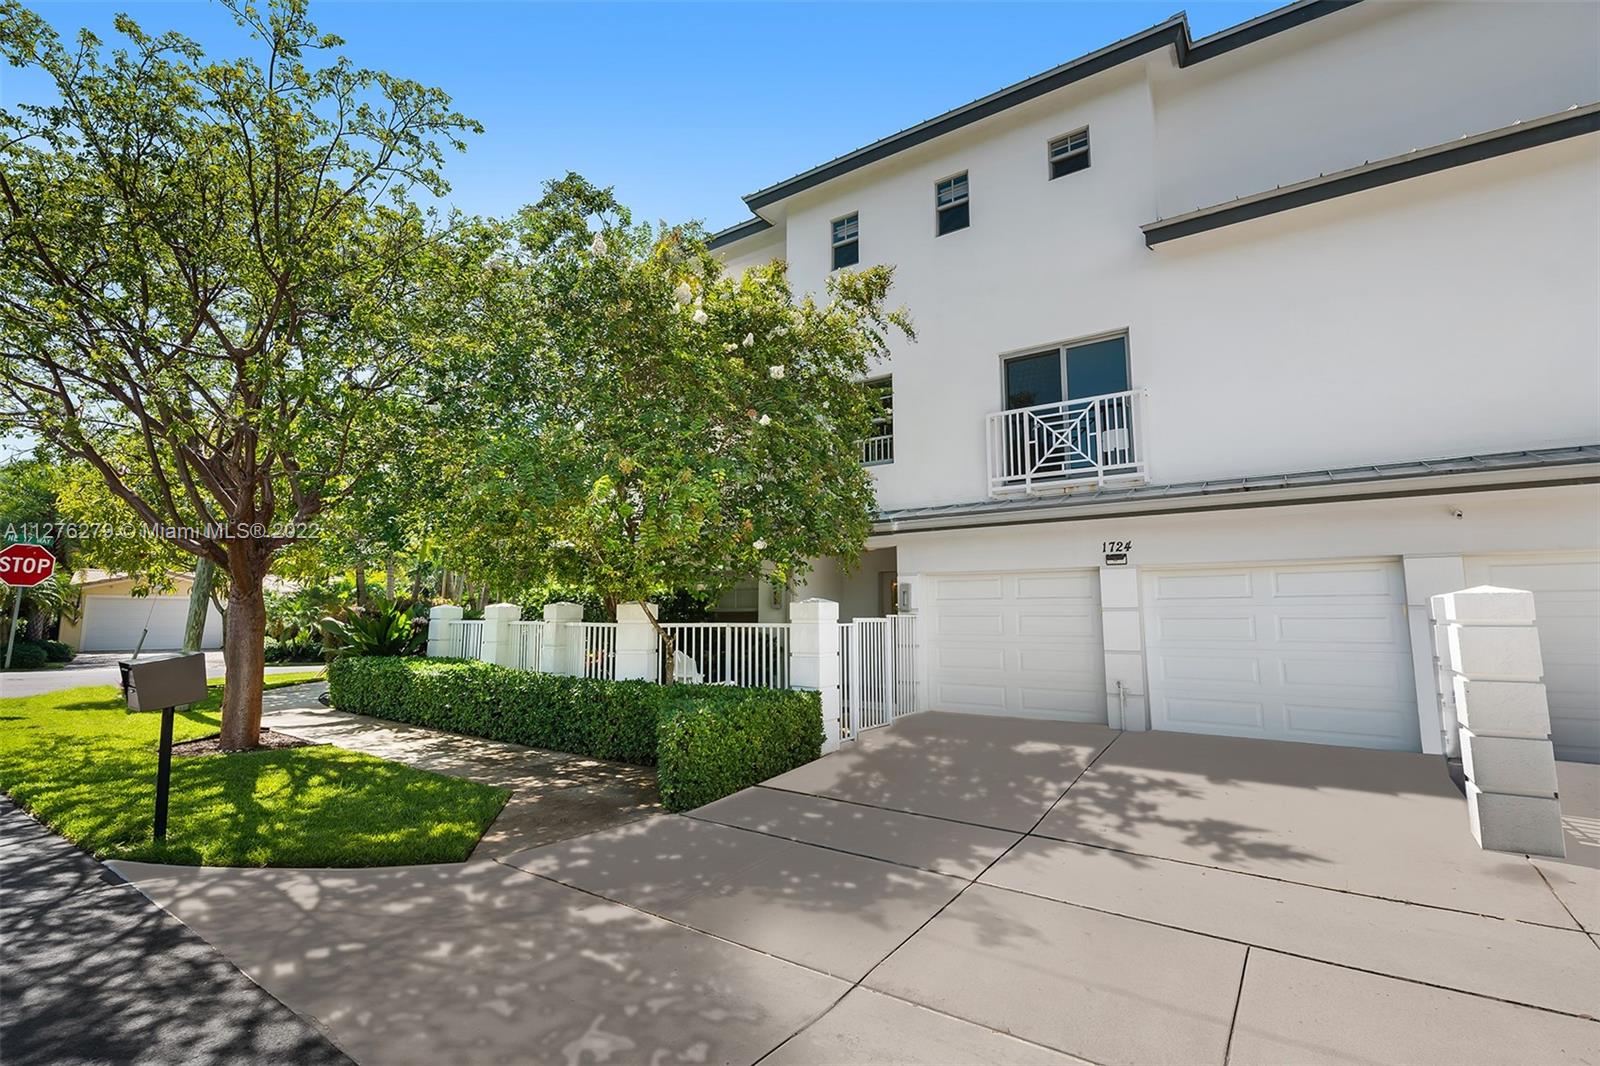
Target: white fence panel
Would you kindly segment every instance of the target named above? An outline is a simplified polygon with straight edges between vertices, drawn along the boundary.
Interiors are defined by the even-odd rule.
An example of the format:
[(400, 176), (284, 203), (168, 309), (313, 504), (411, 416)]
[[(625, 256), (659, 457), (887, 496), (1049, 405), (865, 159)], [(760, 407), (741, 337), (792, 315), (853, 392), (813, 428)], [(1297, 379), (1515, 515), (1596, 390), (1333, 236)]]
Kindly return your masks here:
[[(675, 681), (733, 685), (743, 687), (786, 689), (790, 685), (790, 627), (788, 623), (707, 623), (664, 623), (661, 628), (670, 636), (675, 650)], [(658, 676), (666, 678), (664, 640), (662, 646), (662, 669)]]
[(883, 618), (858, 619), (839, 625), (842, 735), (846, 739), (855, 737), (860, 731), (885, 725), (902, 715), (918, 710), (915, 615), (896, 615)]
[(519, 621), (512, 623), (511, 627), (513, 644), (516, 650), (515, 664), (517, 669), (533, 672), (543, 672), (544, 624), (539, 621)]
[(483, 621), (467, 620), (465, 621), (451, 621), (448, 625), (448, 656), (457, 658), (480, 659), (483, 634)]
[(616, 676), (616, 623), (597, 623), (583, 622), (578, 624), (581, 635), (582, 660), (581, 665), (581, 677), (614, 680)]

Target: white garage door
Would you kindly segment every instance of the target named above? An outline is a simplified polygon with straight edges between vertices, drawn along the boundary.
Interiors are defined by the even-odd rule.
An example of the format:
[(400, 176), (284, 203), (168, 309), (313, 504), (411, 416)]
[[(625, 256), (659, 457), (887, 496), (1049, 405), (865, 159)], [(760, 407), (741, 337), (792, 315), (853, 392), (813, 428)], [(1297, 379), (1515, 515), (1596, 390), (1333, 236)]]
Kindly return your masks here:
[(1389, 749), (1420, 750), (1402, 571), (1398, 561), (1265, 566), (1184, 571), (1146, 571), (1143, 592), (1153, 728)]
[(960, 574), (931, 577), (932, 632), (925, 637), (929, 672), (930, 709), (1104, 723), (1107, 717), (1097, 569), (1064, 571)]
[(1465, 560), (1468, 585), (1488, 584), (1533, 591), (1553, 737), (1557, 758), (1600, 763), (1600, 552), (1561, 555), (1478, 557)]
[[(188, 607), (187, 596), (156, 596), (142, 597), (85, 595), (82, 621), (83, 651), (129, 651), (138, 646), (141, 633), (148, 623), (149, 633), (143, 644), (143, 650), (175, 650), (181, 648)], [(208, 615), (204, 646), (208, 648), (220, 647), (221, 617), (213, 608)]]

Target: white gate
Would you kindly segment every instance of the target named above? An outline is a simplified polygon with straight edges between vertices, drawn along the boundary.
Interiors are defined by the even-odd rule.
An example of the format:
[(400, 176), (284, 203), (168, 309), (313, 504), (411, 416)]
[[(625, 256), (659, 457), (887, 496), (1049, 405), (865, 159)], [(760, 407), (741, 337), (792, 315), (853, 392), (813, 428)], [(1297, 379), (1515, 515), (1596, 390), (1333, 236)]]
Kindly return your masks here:
[(844, 740), (854, 738), (861, 730), (887, 725), (897, 717), (918, 710), (915, 615), (892, 615), (884, 618), (867, 618), (839, 624), (841, 695), (841, 729)]

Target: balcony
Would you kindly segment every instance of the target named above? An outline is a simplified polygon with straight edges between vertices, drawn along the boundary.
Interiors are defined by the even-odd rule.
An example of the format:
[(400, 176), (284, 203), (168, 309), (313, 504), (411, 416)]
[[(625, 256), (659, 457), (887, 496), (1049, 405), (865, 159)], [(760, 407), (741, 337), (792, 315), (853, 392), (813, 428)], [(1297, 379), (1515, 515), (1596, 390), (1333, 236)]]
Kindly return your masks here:
[(1137, 430), (1141, 424), (1143, 390), (1132, 390), (998, 412), (988, 415), (986, 430), (990, 496), (1003, 497), (1065, 491), (1081, 486), (1097, 486), (1143, 481), (1146, 468)]

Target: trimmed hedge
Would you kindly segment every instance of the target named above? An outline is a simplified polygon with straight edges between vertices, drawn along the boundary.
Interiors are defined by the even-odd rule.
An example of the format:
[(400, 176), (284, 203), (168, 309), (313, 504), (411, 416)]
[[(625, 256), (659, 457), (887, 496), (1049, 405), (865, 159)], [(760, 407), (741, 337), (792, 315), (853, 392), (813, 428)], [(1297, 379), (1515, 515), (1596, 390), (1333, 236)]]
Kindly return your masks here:
[(59, 641), (46, 639), (39, 643), (44, 650), (49, 662), (64, 663), (72, 661), (75, 657), (76, 652), (71, 646)]
[(610, 682), (530, 673), (473, 660), (348, 656), (334, 660), (329, 666), (330, 700), (340, 710), (449, 731), (610, 760), (654, 766), (656, 754), (656, 721), (659, 711), (658, 687), (645, 682)]
[(641, 681), (608, 681), (530, 673), (478, 661), (405, 657), (348, 657), (336, 659), (328, 668), (331, 701), (339, 710), (454, 732), (638, 765), (658, 765), (663, 805), (674, 811), (698, 806), (820, 757), (823, 734), (817, 693), (690, 685), (665, 686)]
[(672, 686), (665, 689), (676, 698), (661, 721), (658, 744), (659, 786), (664, 806), (672, 812), (699, 807), (820, 757), (824, 737), (819, 696), (817, 692), (731, 688), (719, 686)]

